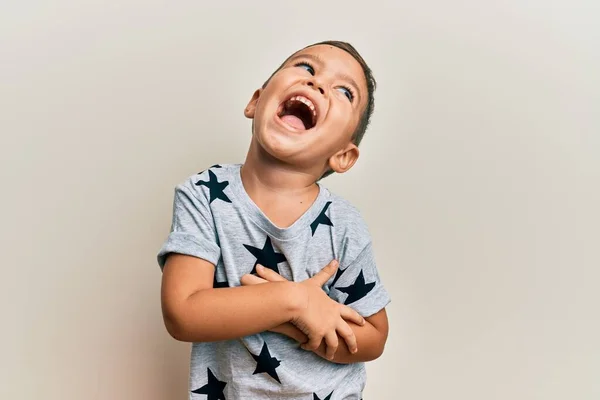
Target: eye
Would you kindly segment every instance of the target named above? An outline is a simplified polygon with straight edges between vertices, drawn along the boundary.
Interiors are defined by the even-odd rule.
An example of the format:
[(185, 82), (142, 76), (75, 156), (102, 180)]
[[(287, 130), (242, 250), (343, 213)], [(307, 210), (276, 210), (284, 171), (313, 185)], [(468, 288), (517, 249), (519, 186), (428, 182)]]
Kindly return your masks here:
[(350, 88), (341, 86), (343, 87), (339, 87), (338, 90), (344, 94), (349, 100), (351, 102), (353, 101), (354, 97), (352, 90)]
[(316, 74), (315, 73), (314, 68), (309, 63), (305, 62), (301, 62), (294, 65), (297, 67), (298, 67), (302, 68), (306, 70), (312, 75)]

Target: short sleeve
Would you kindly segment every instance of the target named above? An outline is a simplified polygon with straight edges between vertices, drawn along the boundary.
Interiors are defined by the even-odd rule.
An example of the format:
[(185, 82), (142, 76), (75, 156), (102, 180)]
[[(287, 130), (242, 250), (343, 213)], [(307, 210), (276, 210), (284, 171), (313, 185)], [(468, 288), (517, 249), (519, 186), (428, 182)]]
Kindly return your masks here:
[(391, 301), (389, 294), (382, 283), (377, 269), (371, 241), (369, 242), (352, 262), (346, 266), (340, 265), (338, 272), (330, 288), (330, 297), (337, 301), (354, 309), (364, 317), (368, 317), (376, 313), (387, 306)]
[(169, 253), (177, 253), (197, 257), (216, 265), (220, 257), (220, 249), (215, 231), (214, 222), (208, 200), (204, 197), (200, 191), (196, 191), (194, 187), (189, 186), (194, 184), (190, 181), (177, 185), (174, 192), (172, 224), (170, 233), (156, 257), (161, 270), (164, 266)]

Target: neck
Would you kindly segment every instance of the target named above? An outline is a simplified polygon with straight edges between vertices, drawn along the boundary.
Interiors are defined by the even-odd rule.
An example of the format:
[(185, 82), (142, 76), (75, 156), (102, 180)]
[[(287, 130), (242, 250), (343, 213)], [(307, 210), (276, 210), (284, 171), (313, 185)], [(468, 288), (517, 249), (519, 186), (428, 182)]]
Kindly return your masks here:
[(243, 166), (241, 175), (243, 184), (250, 197), (256, 200), (267, 197), (304, 198), (302, 199), (316, 198), (319, 190), (316, 183), (317, 177), (310, 173), (298, 169), (284, 163), (272, 157), (268, 154), (253, 140)]

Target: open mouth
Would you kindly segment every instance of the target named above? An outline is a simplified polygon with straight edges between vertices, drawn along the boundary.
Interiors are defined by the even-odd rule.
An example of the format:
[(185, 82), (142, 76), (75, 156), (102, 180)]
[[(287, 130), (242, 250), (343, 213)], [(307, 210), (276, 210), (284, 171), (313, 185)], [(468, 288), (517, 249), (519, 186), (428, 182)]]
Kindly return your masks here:
[(316, 108), (312, 101), (304, 96), (298, 95), (292, 97), (283, 103), (282, 104), (278, 113), (278, 117), (289, 126), (297, 130), (307, 130), (312, 128), (316, 125), (317, 117), (317, 113)]

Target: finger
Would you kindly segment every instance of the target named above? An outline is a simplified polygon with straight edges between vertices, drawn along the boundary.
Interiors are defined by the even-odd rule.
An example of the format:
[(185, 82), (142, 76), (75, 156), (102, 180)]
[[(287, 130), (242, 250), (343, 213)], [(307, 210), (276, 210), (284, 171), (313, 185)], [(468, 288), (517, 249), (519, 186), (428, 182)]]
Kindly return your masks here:
[(365, 319), (355, 310), (348, 306), (343, 305), (341, 309), (341, 315), (344, 320), (348, 321), (353, 322), (358, 325), (363, 326), (365, 323)]
[(302, 345), (301, 347), (305, 350), (311, 351), (315, 351), (320, 345), (322, 340), (322, 336), (315, 335), (311, 337), (310, 336), (308, 342)]
[(358, 349), (357, 348), (357, 343), (356, 338), (354, 333), (348, 324), (343, 320), (338, 327), (337, 332), (342, 339), (346, 342), (347, 346), (351, 353), (356, 353)]
[(307, 342), (307, 337), (300, 331), (293, 330), (289, 332), (292, 339), (301, 344), (303, 344)]
[(318, 286), (323, 286), (334, 274), (338, 267), (338, 261), (334, 260), (331, 262), (320, 271), (310, 279), (314, 281), (320, 285)]
[(285, 334), (285, 331), (283, 327), (283, 324), (279, 325), (269, 329), (270, 332), (280, 333), (281, 334)]
[(332, 332), (331, 332), (325, 336), (326, 345), (326, 355), (327, 359), (331, 360), (333, 359), (338, 347), (339, 343), (338, 337), (336, 332), (334, 331)]
[(245, 274), (240, 280), (240, 281), (243, 286), (254, 285), (268, 282), (266, 280), (251, 274)]
[(286, 279), (272, 269), (263, 267), (262, 265), (258, 264), (256, 268), (258, 275), (268, 281), (287, 281), (287, 279)]

